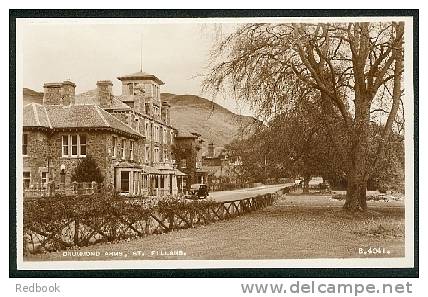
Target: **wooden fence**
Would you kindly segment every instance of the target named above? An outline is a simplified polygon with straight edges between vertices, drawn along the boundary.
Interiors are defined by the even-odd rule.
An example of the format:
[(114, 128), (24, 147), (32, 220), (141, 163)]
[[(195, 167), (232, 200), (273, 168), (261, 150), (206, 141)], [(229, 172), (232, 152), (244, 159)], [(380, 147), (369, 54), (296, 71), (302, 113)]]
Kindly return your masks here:
[(62, 250), (78, 246), (86, 246), (102, 242), (112, 242), (125, 239), (142, 237), (181, 229), (191, 228), (233, 218), (272, 205), (278, 196), (290, 190), (286, 188), (274, 193), (270, 193), (249, 198), (237, 200), (218, 202), (199, 202), (191, 203), (182, 207), (161, 210), (155, 207), (137, 215), (119, 215), (114, 212), (108, 215), (82, 218), (64, 218), (48, 225), (42, 223), (24, 224), (24, 254), (45, 252)]

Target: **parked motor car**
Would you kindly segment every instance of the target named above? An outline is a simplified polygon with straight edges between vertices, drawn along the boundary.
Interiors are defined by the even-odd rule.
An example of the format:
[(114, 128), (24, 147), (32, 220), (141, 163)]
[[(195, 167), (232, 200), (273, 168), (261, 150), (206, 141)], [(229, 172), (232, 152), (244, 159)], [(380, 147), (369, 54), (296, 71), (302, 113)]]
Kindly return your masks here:
[(319, 188), (319, 187), (323, 182), (324, 184), (324, 181), (322, 177), (312, 177), (309, 181), (308, 185), (309, 185), (310, 188)]
[(208, 186), (205, 184), (200, 183), (196, 184), (192, 184), (190, 188), (189, 194), (189, 198), (192, 199), (206, 199), (209, 194)]

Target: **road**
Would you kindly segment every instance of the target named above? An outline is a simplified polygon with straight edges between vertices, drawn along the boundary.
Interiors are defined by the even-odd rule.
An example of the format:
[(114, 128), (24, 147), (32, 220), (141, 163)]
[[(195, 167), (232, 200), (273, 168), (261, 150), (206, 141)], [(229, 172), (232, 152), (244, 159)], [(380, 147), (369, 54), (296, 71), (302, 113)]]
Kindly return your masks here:
[(242, 189), (230, 191), (224, 191), (212, 192), (209, 194), (209, 198), (218, 201), (226, 201), (242, 199), (259, 195), (268, 193), (272, 193), (277, 191), (282, 188), (293, 185), (292, 182), (288, 184), (268, 185), (263, 185), (258, 187)]

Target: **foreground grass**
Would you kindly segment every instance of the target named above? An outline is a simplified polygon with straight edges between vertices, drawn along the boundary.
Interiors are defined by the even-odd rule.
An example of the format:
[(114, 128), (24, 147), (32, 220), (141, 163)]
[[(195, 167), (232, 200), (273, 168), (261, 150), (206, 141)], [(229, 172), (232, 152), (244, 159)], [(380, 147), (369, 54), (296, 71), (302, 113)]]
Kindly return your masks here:
[[(102, 244), (69, 251), (67, 252), (99, 252), (98, 255), (89, 256), (65, 255), (61, 252), (30, 256), (26, 260), (107, 260), (142, 259), (187, 259), (282, 259), (305, 258), (344, 258), (367, 257), (404, 257), (404, 207), (399, 203), (372, 202), (368, 204), (371, 210), (366, 214), (355, 216), (341, 210), (342, 203), (325, 197), (315, 196), (282, 196), (275, 205), (241, 217), (194, 228), (127, 241), (110, 244)], [(375, 254), (369, 253), (359, 254), (360, 248), (367, 252), (371, 248), (382, 252)], [(176, 255), (167, 255), (171, 252)]]

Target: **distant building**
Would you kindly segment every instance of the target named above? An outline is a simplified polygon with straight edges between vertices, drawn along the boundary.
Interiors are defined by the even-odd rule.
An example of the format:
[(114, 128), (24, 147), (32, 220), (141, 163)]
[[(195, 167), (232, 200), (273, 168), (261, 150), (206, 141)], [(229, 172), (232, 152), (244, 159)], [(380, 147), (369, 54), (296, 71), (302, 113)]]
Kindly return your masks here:
[(203, 169), (207, 172), (207, 182), (211, 190), (222, 190), (222, 183), (228, 182), (228, 172), (229, 167), (226, 155), (224, 153), (223, 149), (216, 151), (215, 146), (214, 148), (214, 143), (210, 142), (208, 145), (208, 150), (206, 154), (202, 158), (202, 165)]
[(185, 191), (190, 189), (191, 184), (200, 183), (206, 183), (207, 179), (207, 172), (202, 169), (202, 145), (203, 141), (198, 133), (192, 133), (184, 131), (179, 131), (175, 138), (174, 154), (180, 171), (186, 174), (186, 176), (180, 178), (178, 183), (179, 191)]
[(122, 83), (122, 93), (119, 97), (112, 95), (112, 81), (98, 81), (96, 92), (91, 96), (75, 96), (75, 83), (68, 82), (44, 84), (43, 104), (29, 104), (24, 107), (22, 149), (24, 166), (23, 171), (24, 189), (34, 187), (44, 187), (50, 182), (57, 184), (70, 183), (72, 174), (79, 161), (89, 155), (95, 159), (104, 177), (104, 186), (111, 186), (118, 192), (131, 196), (177, 194), (177, 176), (184, 176), (174, 166), (174, 159), (171, 151), (176, 131), (170, 124), (169, 103), (160, 101), (160, 87), (164, 83), (154, 75), (138, 72), (133, 74), (117, 77)]

